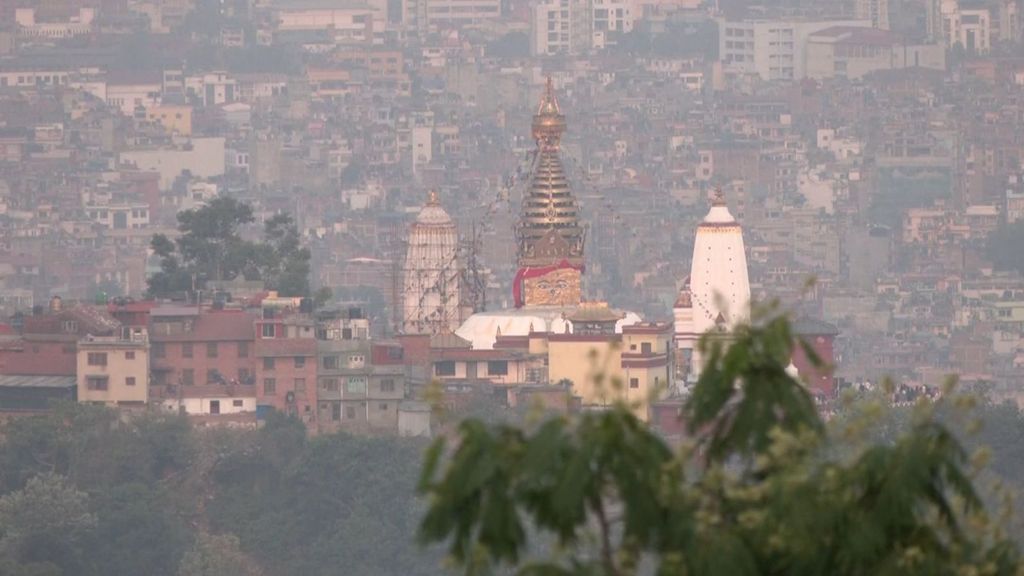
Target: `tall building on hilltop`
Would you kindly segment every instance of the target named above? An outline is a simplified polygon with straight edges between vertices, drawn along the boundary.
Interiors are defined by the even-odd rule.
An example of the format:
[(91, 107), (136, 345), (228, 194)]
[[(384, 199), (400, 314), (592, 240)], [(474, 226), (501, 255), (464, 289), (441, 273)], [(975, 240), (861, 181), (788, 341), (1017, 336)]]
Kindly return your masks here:
[(716, 191), (710, 210), (697, 228), (689, 282), (683, 288), (675, 306), (676, 339), (689, 367), (689, 375), (694, 378), (699, 374), (702, 362), (696, 344), (700, 337), (709, 331), (728, 332), (738, 324), (750, 319), (750, 289), (742, 228), (729, 211), (721, 191)]
[(518, 244), (518, 271), (513, 284), (515, 307), (532, 306), (572, 306), (581, 302), (581, 283), (584, 266), (584, 250), (585, 232), (580, 221), (579, 207), (570, 189), (560, 155), (560, 140), (566, 128), (565, 117), (560, 110), (549, 78), (539, 106), (532, 123), (532, 133), (537, 145), (535, 162), (529, 188), (524, 195), (521, 217), (516, 227), (516, 236)]
[(436, 334), (454, 331), (462, 321), (460, 271), (458, 259), (458, 236), (456, 227), (446, 211), (441, 206), (437, 193), (432, 191), (427, 202), (410, 228), (407, 253), (403, 269), (403, 303), (402, 330), (408, 334)]

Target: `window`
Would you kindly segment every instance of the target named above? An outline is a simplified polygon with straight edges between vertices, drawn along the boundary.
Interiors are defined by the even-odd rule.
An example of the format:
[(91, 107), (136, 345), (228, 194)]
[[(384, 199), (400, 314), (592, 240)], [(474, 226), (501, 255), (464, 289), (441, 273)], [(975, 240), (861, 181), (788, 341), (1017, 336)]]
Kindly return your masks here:
[(237, 356), (240, 358), (247, 358), (249, 355), (249, 347), (248, 342), (237, 342)]
[(181, 379), (183, 385), (187, 385), (190, 386), (194, 384), (194, 369), (183, 369)]
[(107, 366), (107, 353), (88, 353), (87, 358), (87, 364), (90, 366)]
[(294, 359), (294, 367), (297, 368), (305, 368), (306, 358), (302, 356), (296, 356)]
[(454, 361), (443, 361), (435, 363), (435, 376), (454, 376), (456, 372), (455, 371), (455, 365)]
[(136, 384), (136, 378), (134, 377), (126, 377), (125, 384), (126, 386), (130, 387), (134, 387)]
[(218, 342), (210, 342), (206, 344), (207, 353), (207, 358), (218, 358)]
[(73, 320), (64, 320), (62, 326), (63, 332), (68, 333), (77, 333), (78, 329), (77, 326), (77, 322)]
[(346, 419), (355, 419), (356, 415), (355, 410), (355, 408), (351, 406), (347, 406), (349, 407), (346, 407)]
[(324, 369), (338, 369), (338, 358), (335, 356), (324, 356), (322, 359), (322, 365)]
[(232, 406), (235, 407), (243, 407), (243, 400), (237, 399), (232, 401)]
[(388, 409), (388, 404), (386, 403), (380, 403), (379, 406), (379, 410), (382, 411), (387, 411)]
[(210, 403), (210, 414), (215, 415), (220, 414), (220, 402), (217, 400), (211, 400)]
[(353, 355), (349, 357), (349, 367), (356, 368), (363, 367), (365, 363), (365, 358), (361, 355)]
[(499, 361), (488, 361), (487, 365), (488, 367), (488, 374), (491, 375), (504, 376), (508, 374), (508, 362), (503, 360)]
[(336, 378), (327, 378), (322, 380), (321, 381), (321, 388), (326, 391), (337, 392), (340, 390), (339, 385), (339, 380)]
[(380, 388), (381, 392), (389, 393), (394, 392), (395, 388), (395, 384), (393, 379), (383, 379), (380, 383)]
[(276, 394), (276, 380), (273, 378), (264, 378), (264, 395), (272, 395)]
[(643, 342), (645, 343), (641, 343), (641, 353), (646, 354), (650, 354), (652, 351), (652, 344), (649, 342)]
[(134, 360), (135, 358), (135, 352), (133, 351), (126, 351), (125, 354), (125, 359), (128, 360)]
[(193, 358), (193, 343), (182, 343), (182, 357), (187, 358)]
[(275, 359), (272, 357), (265, 357), (263, 360), (263, 366), (264, 370), (275, 370)]
[(294, 378), (294, 387), (293, 389), (297, 392), (304, 392), (306, 385), (305, 378)]
[(250, 384), (253, 382), (249, 382), (250, 376), (249, 370), (246, 368), (240, 368), (238, 371), (238, 381), (243, 384)]
[(338, 403), (333, 403), (332, 406), (332, 421), (336, 421), (340, 420), (341, 416), (341, 405)]
[(637, 378), (630, 378), (630, 388), (633, 389), (638, 389), (639, 387), (639, 379)]
[(349, 377), (346, 382), (346, 393), (355, 394), (365, 394), (366, 392), (367, 382), (365, 377)]
[(220, 375), (216, 369), (208, 369), (206, 372), (206, 384), (216, 384), (220, 382)]
[(275, 326), (272, 324), (261, 324), (261, 334), (262, 338), (275, 338)]
[(104, 391), (108, 390), (108, 377), (90, 376), (86, 378), (87, 389), (93, 391)]

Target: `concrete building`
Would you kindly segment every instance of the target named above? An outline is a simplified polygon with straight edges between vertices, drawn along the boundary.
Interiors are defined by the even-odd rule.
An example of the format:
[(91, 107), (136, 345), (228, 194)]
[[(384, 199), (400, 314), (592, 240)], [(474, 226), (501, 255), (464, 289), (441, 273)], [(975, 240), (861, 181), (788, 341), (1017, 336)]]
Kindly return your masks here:
[(910, 44), (898, 35), (882, 30), (860, 27), (835, 26), (813, 33), (807, 39), (805, 76), (809, 78), (820, 79), (839, 78), (858, 79), (872, 72), (910, 68), (925, 68), (945, 71), (945, 47), (936, 44), (928, 45)]
[[(607, 304), (591, 302), (582, 304), (565, 318), (572, 324), (572, 333), (547, 333), (539, 349), (547, 353), (548, 376), (550, 383), (571, 382), (572, 393), (581, 398), (583, 407), (599, 408), (620, 401), (630, 404), (641, 419), (648, 420), (650, 403), (665, 395), (670, 386), (672, 329), (670, 324), (649, 324), (639, 323), (622, 327), (620, 332), (616, 333), (616, 323), (622, 319), (623, 314), (610, 309)], [(600, 372), (604, 374), (601, 381), (594, 377)]]
[(151, 171), (159, 173), (159, 185), (162, 190), (169, 189), (177, 177), (187, 170), (192, 176), (200, 178), (214, 178), (223, 175), (225, 170), (225, 137), (203, 137), (180, 141), (177, 146), (169, 148), (137, 149), (122, 151), (117, 159), (120, 165), (128, 165), (145, 172)]
[(402, 331), (409, 334), (423, 333), (434, 334), (456, 330), (462, 321), (461, 274), (458, 257), (458, 233), (455, 225), (440, 203), (437, 193), (432, 191), (427, 201), (409, 231), (407, 252), (403, 269), (403, 302)]
[(490, 21), (498, 20), (501, 16), (501, 2), (497, 0), (402, 0), (402, 23), (407, 29), (416, 31), (421, 34), (445, 28), (479, 26)]
[(890, 30), (889, 15), (889, 4), (888, 0), (856, 0), (854, 6), (854, 17), (858, 19), (871, 21), (873, 27), (882, 30)]
[(160, 125), (170, 134), (182, 136), (191, 136), (192, 132), (192, 107), (181, 105), (168, 105), (164, 104), (151, 106), (146, 109), (146, 119), (150, 122), (156, 123)]
[(99, 403), (115, 406), (134, 406), (143, 407), (149, 402), (149, 344), (146, 331), (142, 328), (124, 328), (120, 334), (113, 336), (89, 336), (78, 342), (77, 363), (78, 402)]
[(77, 15), (66, 21), (53, 21), (39, 22), (36, 18), (36, 10), (32, 8), (18, 8), (15, 12), (15, 21), (19, 36), (55, 40), (65, 39), (88, 34), (92, 31), (96, 11), (92, 8), (80, 8)]
[(747, 75), (757, 75), (763, 80), (798, 80), (805, 77), (805, 64), (808, 37), (816, 32), (837, 26), (852, 27), (871, 27), (871, 20), (754, 20), (732, 21), (723, 18), (719, 22), (719, 58), (726, 76), (739, 77)]
[(585, 52), (590, 49), (590, 26), (587, 0), (540, 0), (531, 7), (531, 37), (530, 42), (532, 54), (540, 56), (559, 54), (573, 55)]

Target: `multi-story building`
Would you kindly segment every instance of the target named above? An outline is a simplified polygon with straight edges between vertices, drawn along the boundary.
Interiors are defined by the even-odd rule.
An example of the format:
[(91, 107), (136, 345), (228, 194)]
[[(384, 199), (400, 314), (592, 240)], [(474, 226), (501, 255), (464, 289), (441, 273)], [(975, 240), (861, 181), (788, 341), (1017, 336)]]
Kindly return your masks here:
[(317, 345), (315, 323), (308, 315), (295, 310), (270, 307), (263, 307), (263, 317), (256, 321), (255, 360), (255, 379), (258, 404), (300, 418), (310, 426), (315, 423), (317, 400)]
[(88, 336), (79, 341), (77, 355), (77, 397), (79, 402), (98, 403), (122, 407), (145, 407), (149, 400), (149, 343), (145, 329), (125, 327), (119, 334), (112, 336)]
[(837, 78), (859, 79), (872, 72), (910, 68), (945, 69), (945, 47), (935, 44), (921, 45), (908, 43), (905, 39), (895, 34), (882, 30), (860, 27), (847, 27), (835, 26), (813, 33), (807, 38), (806, 63), (805, 77), (818, 79)]
[(588, 13), (589, 9), (587, 0), (541, 0), (531, 7), (531, 51), (534, 55), (579, 54), (590, 50), (591, 30)]
[(757, 75), (764, 80), (798, 80), (805, 77), (805, 61), (807, 54), (807, 41), (810, 35), (832, 27), (871, 27), (871, 20), (754, 20), (732, 21), (723, 18), (719, 22), (719, 58), (723, 64), (723, 70), (727, 76)]
[(209, 384), (253, 384), (255, 376), (255, 357), (253, 349), (255, 316), (239, 310), (203, 310), (190, 306), (162, 306), (150, 310), (150, 334), (154, 395), (178, 397), (177, 385), (186, 387)]
[(422, 34), (442, 28), (478, 26), (487, 22), (498, 20), (501, 16), (501, 2), (497, 0), (402, 0), (402, 22), (407, 29), (416, 31)]
[(379, 348), (368, 340), (319, 340), (318, 345), (318, 429), (325, 431), (342, 429), (369, 431), (374, 430), (397, 430), (399, 404), (405, 397), (404, 367), (401, 363), (400, 348), (394, 347), (399, 353), (397, 358), (391, 358), (388, 347)]

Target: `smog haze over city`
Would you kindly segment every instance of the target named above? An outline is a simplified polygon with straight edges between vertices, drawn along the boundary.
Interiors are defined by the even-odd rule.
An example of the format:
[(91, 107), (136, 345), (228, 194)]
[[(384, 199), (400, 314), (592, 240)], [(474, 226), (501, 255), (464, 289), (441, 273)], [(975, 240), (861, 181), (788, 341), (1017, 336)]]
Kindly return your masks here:
[(1024, 477), (1024, 0), (0, 0), (0, 576), (427, 576), (491, 574), (638, 576), (642, 575), (1024, 575), (1024, 508), (1017, 499)]

